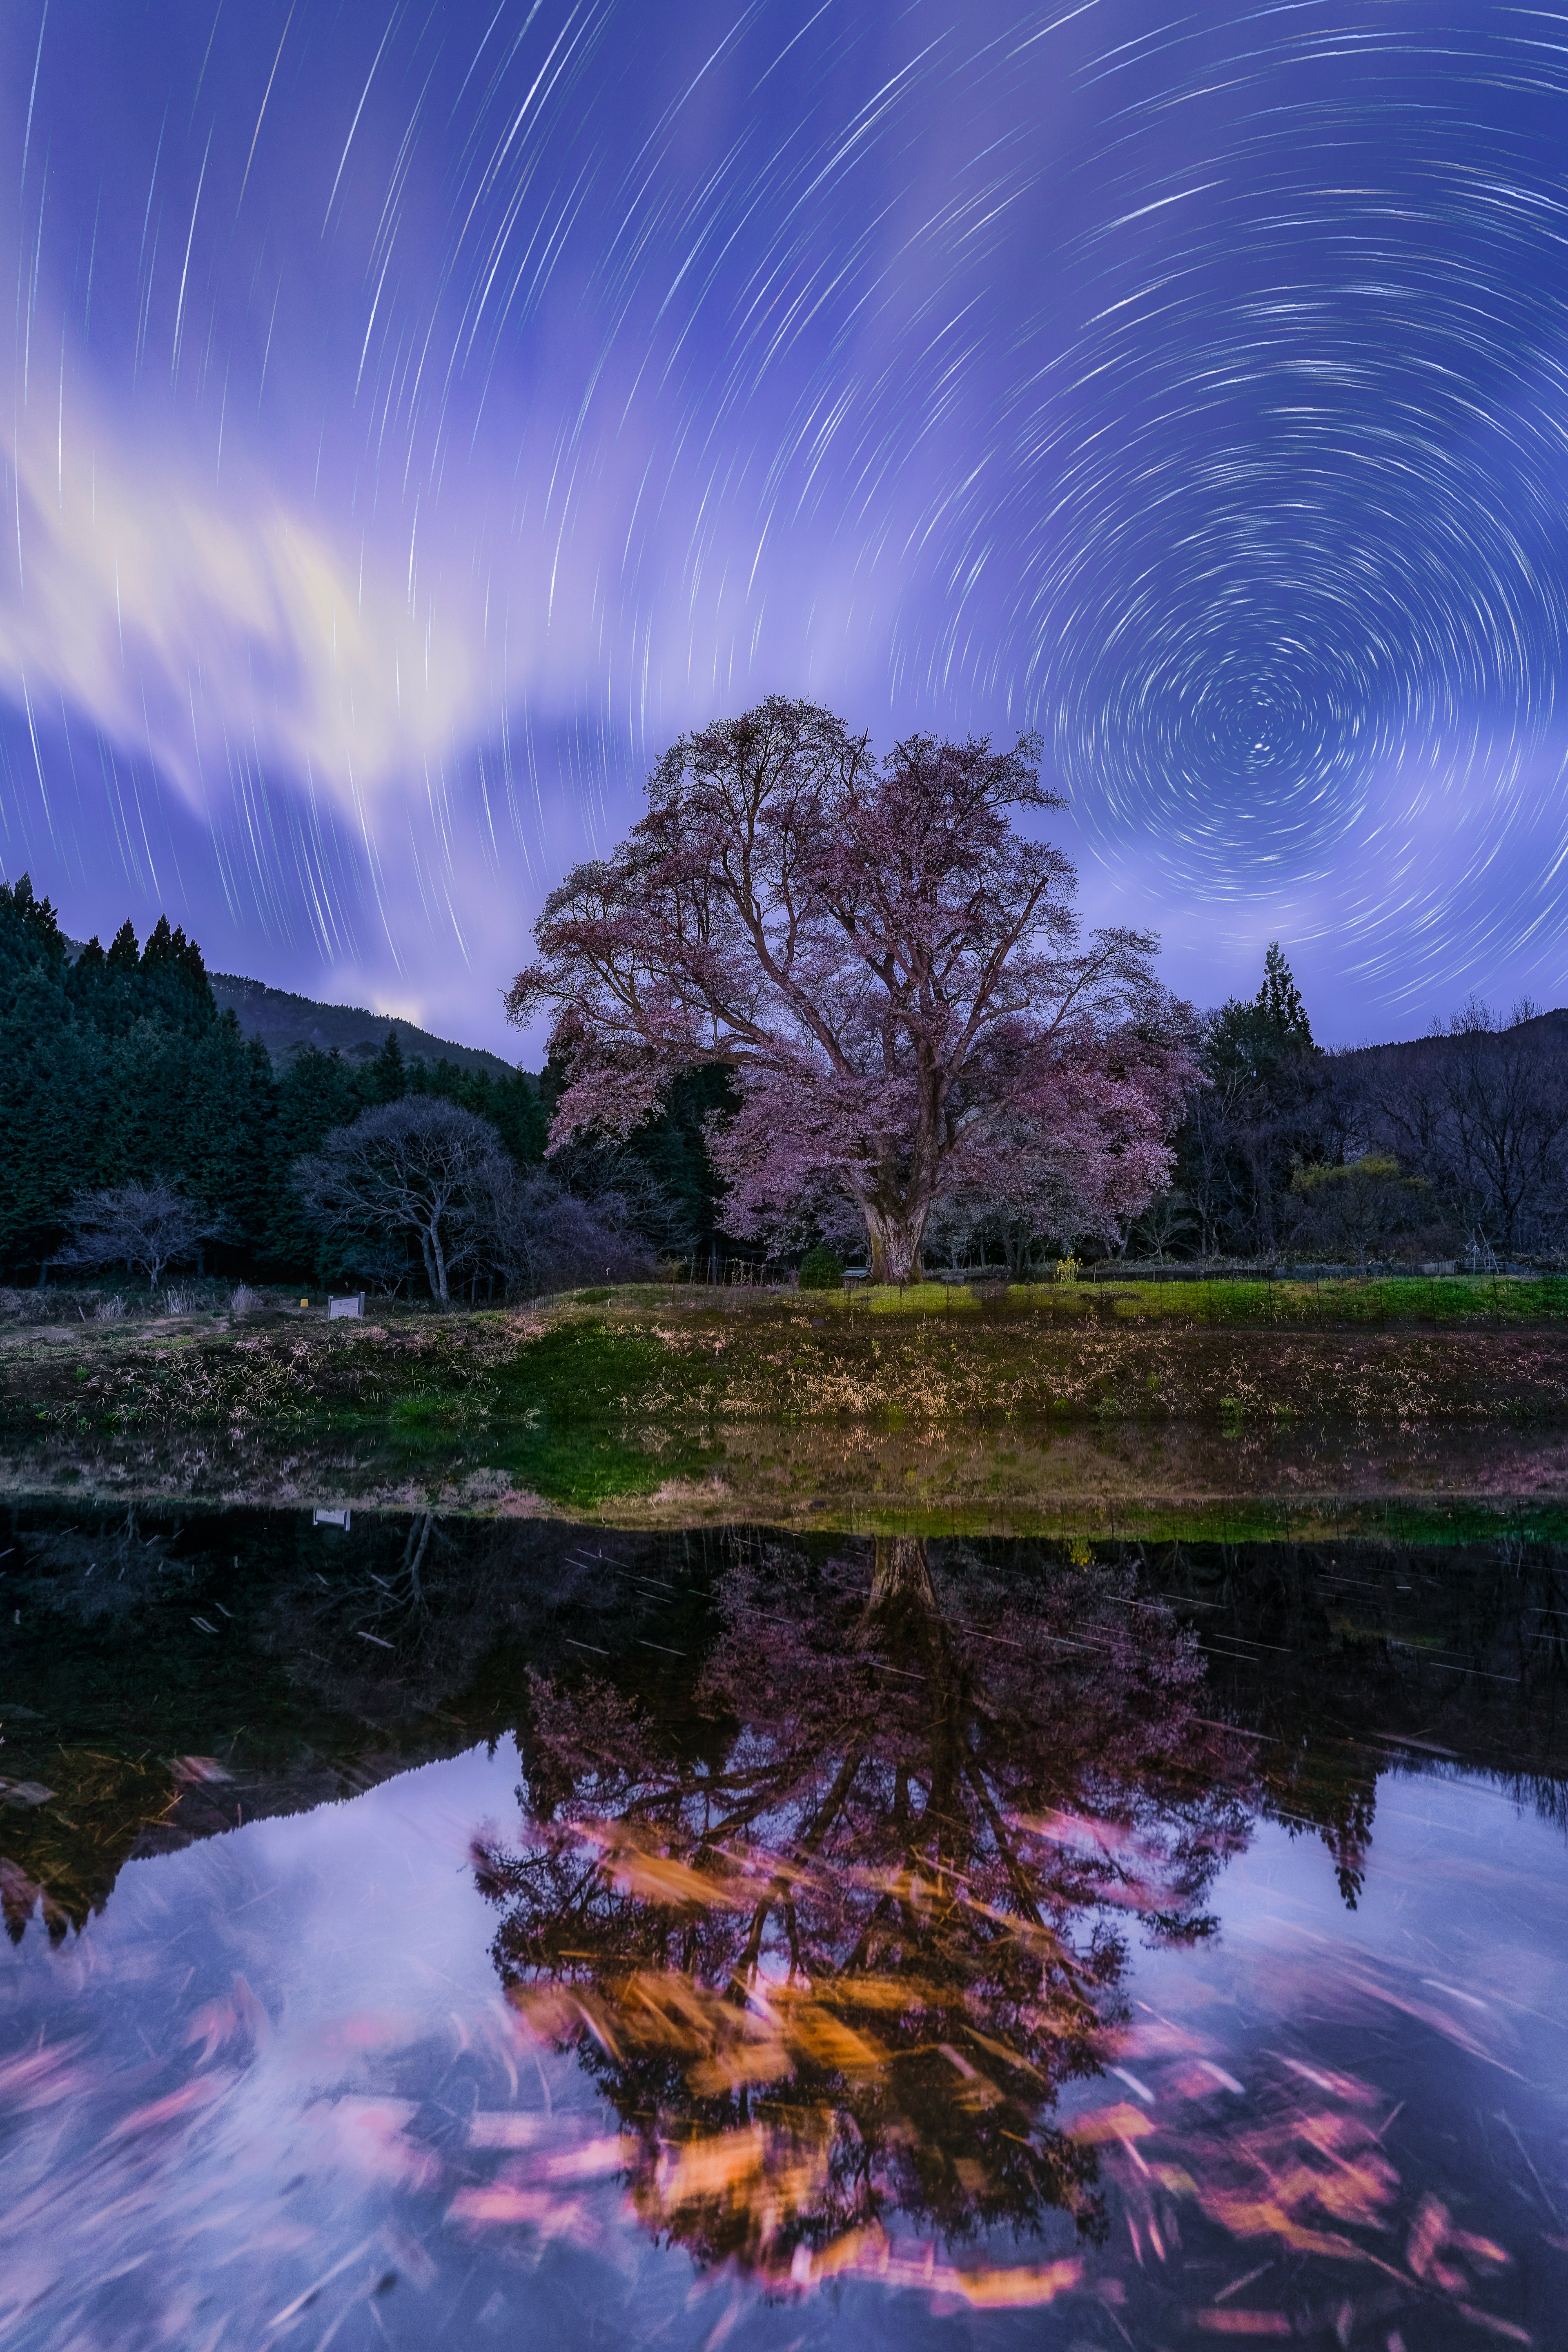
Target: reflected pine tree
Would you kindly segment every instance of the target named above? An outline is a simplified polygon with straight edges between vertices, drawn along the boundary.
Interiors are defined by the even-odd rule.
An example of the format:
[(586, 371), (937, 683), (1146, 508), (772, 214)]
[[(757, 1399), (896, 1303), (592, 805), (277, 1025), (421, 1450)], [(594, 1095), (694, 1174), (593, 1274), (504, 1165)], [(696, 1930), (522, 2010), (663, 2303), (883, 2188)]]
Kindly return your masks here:
[(958, 2242), (998, 2226), (1032, 2229), (1055, 2210), (1096, 2232), (1095, 2154), (1052, 2121), (1062, 2086), (1097, 2070), (1100, 2035), (1121, 2015), (1130, 1926), (1160, 1941), (1206, 1934), (1204, 1896), (1218, 1864), (1247, 1834), (1237, 1780), (1247, 1767), (1194, 1709), (1202, 1658), (1163, 1606), (1138, 1601), (1131, 1570), (1036, 1557), (1033, 1575), (994, 1581), (984, 1560), (955, 1548), (934, 1568), (924, 1540), (893, 1538), (821, 1563), (763, 1541), (742, 1546), (720, 1589), (720, 1631), (696, 1690), (709, 1736), (694, 1741), (602, 1681), (530, 1680), (521, 1842), (476, 1846), (478, 1882), (503, 1912), (493, 1953), (510, 1996), (537, 2032), (579, 2053), (630, 2135), (632, 2197), (648, 2226), (712, 2263), (732, 2257), (768, 2278), (815, 2276), (873, 2260), (896, 2213)]

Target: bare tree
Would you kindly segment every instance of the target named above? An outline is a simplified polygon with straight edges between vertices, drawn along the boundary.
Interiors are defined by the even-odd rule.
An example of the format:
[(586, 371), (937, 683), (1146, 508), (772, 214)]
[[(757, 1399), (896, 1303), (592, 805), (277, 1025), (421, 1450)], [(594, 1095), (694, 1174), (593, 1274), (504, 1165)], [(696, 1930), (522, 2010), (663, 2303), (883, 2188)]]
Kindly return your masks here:
[(1128, 1237), (1135, 1254), (1151, 1257), (1163, 1264), (1168, 1251), (1174, 1255), (1187, 1244), (1199, 1229), (1186, 1192), (1173, 1186), (1154, 1198), (1142, 1218), (1133, 1223)]
[(194, 1259), (203, 1240), (218, 1237), (224, 1222), (209, 1213), (202, 1204), (161, 1181), (148, 1185), (132, 1184), (79, 1194), (68, 1212), (74, 1237), (54, 1258), (57, 1265), (96, 1270), (121, 1265), (133, 1273), (145, 1272), (152, 1290), (167, 1266)]
[(1559, 1016), (1541, 1017), (1528, 1003), (1516, 1007), (1507, 1023), (1495, 1020), (1483, 1002), (1474, 999), (1443, 1028), (1414, 1045), (1387, 1047), (1362, 1058), (1367, 1125), (1415, 1171), (1431, 1179), (1467, 1226), (1506, 1253), (1547, 1240), (1560, 1219), (1568, 1171), (1568, 1047)]
[(504, 1159), (492, 1164), (476, 1198), (474, 1244), (480, 1264), (500, 1276), (509, 1291), (537, 1295), (586, 1282), (648, 1280), (656, 1271), (650, 1254), (629, 1221), (625, 1202), (614, 1193), (591, 1202), (574, 1196), (543, 1170), (521, 1170)]
[(690, 1257), (697, 1248), (699, 1236), (689, 1202), (681, 1201), (656, 1176), (633, 1148), (602, 1129), (583, 1129), (550, 1154), (550, 1171), (561, 1190), (638, 1241), (647, 1252), (675, 1258)]
[(320, 1151), (296, 1162), (292, 1181), (307, 1216), (324, 1236), (340, 1242), (349, 1256), (369, 1238), (393, 1230), (417, 1242), (432, 1295), (447, 1302), (451, 1276), (474, 1255), (486, 1198), (504, 1157), (499, 1133), (490, 1122), (437, 1096), (410, 1097), (372, 1108), (328, 1136)]

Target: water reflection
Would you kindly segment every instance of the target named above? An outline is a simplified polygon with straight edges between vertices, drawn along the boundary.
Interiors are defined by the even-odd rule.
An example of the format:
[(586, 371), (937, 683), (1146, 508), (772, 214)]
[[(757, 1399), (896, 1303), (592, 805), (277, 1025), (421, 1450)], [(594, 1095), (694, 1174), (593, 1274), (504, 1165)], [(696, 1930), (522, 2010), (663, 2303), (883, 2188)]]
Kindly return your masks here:
[[(593, 1676), (571, 1691), (533, 1677), (526, 1748), (526, 1843), (479, 1853), (480, 1883), (505, 1909), (496, 1957), (523, 2017), (557, 2043), (571, 2039), (626, 2128), (633, 2200), (646, 2221), (713, 2263), (733, 2255), (771, 2284), (886, 2264), (894, 2213), (961, 2242), (999, 2223), (1032, 2228), (1058, 2207), (1091, 2234), (1104, 2229), (1094, 2151), (1051, 2121), (1062, 2084), (1097, 2070), (1097, 2038), (1121, 2011), (1130, 1924), (1152, 1939), (1191, 1939), (1212, 1927), (1201, 1906), (1219, 1862), (1246, 1834), (1234, 1778), (1244, 1747), (1194, 1719), (1202, 1656), (1161, 1606), (1135, 1606), (1131, 1571), (1063, 1570), (1020, 1583), (934, 1576), (923, 1539), (881, 1538), (869, 1563), (843, 1556), (815, 1566), (782, 1546), (752, 1545), (722, 1581), (721, 1629), (680, 1737)], [(1072, 2261), (957, 2278), (973, 2299), (1044, 2300), (1079, 2274)]]
[[(1002, 2343), (1159, 2347), (1237, 2335), (1405, 2350), (1499, 2340), (1552, 2345), (1568, 2272), (1568, 2049), (1563, 1559), (1548, 1546), (1109, 1549), (795, 1540), (744, 1531), (691, 1542), (407, 1517), (313, 1529), (307, 1514), (104, 1522), (37, 1515), (0, 1533), (22, 1643), (0, 1654), (6, 1781), (0, 1849), (24, 1881), (0, 1979), (0, 2336), (26, 2347), (561, 2343)], [(86, 1781), (94, 1754), (122, 1812)]]
[(441, 1413), (404, 1422), (377, 1413), (370, 1423), (289, 1430), (180, 1425), (97, 1436), (57, 1431), (0, 1440), (0, 1496), (58, 1496), (70, 1503), (236, 1506), (347, 1514), (420, 1509), (507, 1517), (553, 1516), (667, 1532), (743, 1523), (791, 1529), (1148, 1540), (1177, 1534), (1212, 1541), (1399, 1532), (1433, 1542), (1521, 1525), (1537, 1539), (1568, 1540), (1568, 1434), (1539, 1426), (1307, 1423), (1239, 1428), (1106, 1417), (1089, 1427), (1014, 1418), (942, 1430), (863, 1420), (705, 1422), (699, 1436), (656, 1415), (634, 1428), (621, 1412), (572, 1417), (545, 1432), (537, 1414), (448, 1425)]

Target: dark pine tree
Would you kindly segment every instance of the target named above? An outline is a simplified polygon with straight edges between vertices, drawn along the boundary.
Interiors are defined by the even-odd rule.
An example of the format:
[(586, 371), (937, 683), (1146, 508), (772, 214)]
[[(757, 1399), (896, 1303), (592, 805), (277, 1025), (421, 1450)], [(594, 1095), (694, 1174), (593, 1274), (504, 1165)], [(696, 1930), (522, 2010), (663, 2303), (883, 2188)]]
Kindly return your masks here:
[(379, 1103), (390, 1103), (403, 1098), (407, 1090), (407, 1071), (395, 1027), (390, 1029), (382, 1050), (367, 1066), (365, 1074), (371, 1087), (370, 1100)]
[(276, 1089), (265, 1158), (268, 1173), (268, 1202), (259, 1234), (260, 1254), (266, 1269), (279, 1274), (302, 1274), (316, 1267), (318, 1242), (305, 1222), (290, 1182), (293, 1167), (300, 1156), (317, 1151), (329, 1131), (352, 1121), (366, 1105), (359, 1076), (339, 1053), (308, 1046), (295, 1050)]

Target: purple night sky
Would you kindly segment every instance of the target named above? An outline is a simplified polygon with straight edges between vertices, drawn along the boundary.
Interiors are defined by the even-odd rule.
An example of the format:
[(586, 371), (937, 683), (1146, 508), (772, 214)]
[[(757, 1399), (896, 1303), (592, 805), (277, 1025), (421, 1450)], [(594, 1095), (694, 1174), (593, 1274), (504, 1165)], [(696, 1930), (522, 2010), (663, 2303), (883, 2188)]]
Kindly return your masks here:
[(78, 936), (170, 912), (218, 968), (374, 1007), (515, 1054), (499, 1003), (545, 890), (631, 822), (649, 761), (677, 732), (776, 690), (826, 700), (885, 746), (900, 733), (1040, 730), (1089, 914), (1159, 927), (1167, 980), (1204, 1002), (1257, 987), (1265, 941), (1284, 940), (1323, 1040), (1416, 1033), (1466, 997), (1568, 999), (1568, 13), (1470, 0), (1155, 7), (1144, 0), (18, 0), (0, 15), (0, 226), (16, 254), (0, 488), (0, 871), (31, 874)]

